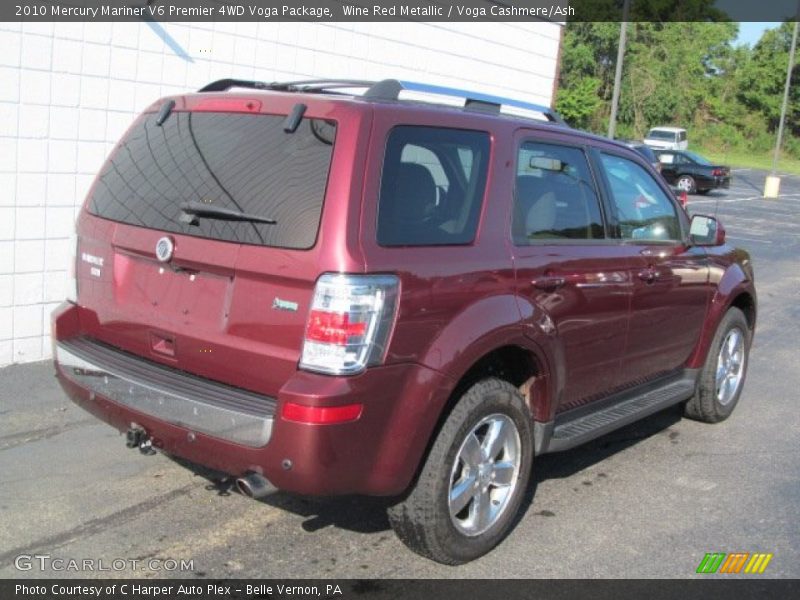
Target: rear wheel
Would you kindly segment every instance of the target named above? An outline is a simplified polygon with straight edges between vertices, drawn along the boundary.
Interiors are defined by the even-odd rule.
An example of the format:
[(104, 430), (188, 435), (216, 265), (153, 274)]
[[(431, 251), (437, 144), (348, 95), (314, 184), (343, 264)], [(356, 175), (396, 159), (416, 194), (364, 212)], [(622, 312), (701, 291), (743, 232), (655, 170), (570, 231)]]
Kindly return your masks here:
[(516, 389), (507, 382), (496, 379), (487, 379), (476, 384), (463, 395), (448, 417), (435, 441), (418, 479), (408, 496), (388, 511), (390, 521), (399, 538), (413, 551), (441, 563), (454, 565), (468, 562), (490, 551), (507, 535), (513, 525), (529, 481), (533, 452), (531, 417), (526, 404)]
[(695, 395), (686, 405), (685, 412), (686, 416), (706, 422), (713, 423), (726, 419), (733, 411), (739, 399), (744, 383), (749, 353), (751, 333), (744, 315), (739, 309), (732, 306), (724, 316), (717, 330), (703, 368)]
[(696, 183), (694, 179), (689, 175), (681, 175), (678, 179), (676, 186), (679, 190), (692, 194), (696, 192)]

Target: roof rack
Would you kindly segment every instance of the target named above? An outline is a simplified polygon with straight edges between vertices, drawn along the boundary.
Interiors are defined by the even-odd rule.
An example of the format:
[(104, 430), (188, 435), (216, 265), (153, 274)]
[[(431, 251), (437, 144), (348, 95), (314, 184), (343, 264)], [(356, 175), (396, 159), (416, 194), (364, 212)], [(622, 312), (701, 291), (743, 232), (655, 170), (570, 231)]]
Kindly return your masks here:
[(212, 92), (225, 91), (233, 87), (241, 87), (266, 90), (300, 92), (338, 93), (336, 90), (362, 88), (366, 89), (362, 97), (369, 100), (395, 101), (399, 99), (400, 93), (404, 91), (462, 99), (464, 100), (463, 109), (494, 114), (500, 114), (505, 107), (517, 110), (511, 112), (517, 116), (521, 116), (518, 111), (538, 113), (544, 116), (548, 121), (566, 126), (565, 122), (557, 112), (546, 106), (493, 95), (447, 87), (392, 79), (386, 79), (378, 82), (361, 80), (305, 80), (286, 82), (262, 82), (233, 79), (221, 79), (204, 86), (199, 92)]
[(233, 87), (241, 87), (257, 89), (269, 89), (269, 84), (262, 82), (236, 79), (232, 79), (221, 79), (210, 83), (198, 90), (200, 93), (225, 91)]
[(225, 91), (234, 87), (279, 91), (304, 92), (314, 91), (321, 92), (345, 88), (368, 88), (374, 85), (375, 81), (330, 79), (293, 81), (287, 82), (263, 82), (235, 79), (221, 79), (208, 84), (198, 92), (214, 92)]
[(507, 107), (541, 114), (548, 120), (555, 123), (566, 125), (560, 115), (552, 109), (543, 105), (477, 92), (447, 87), (414, 82), (387, 79), (376, 83), (367, 90), (363, 97), (379, 100), (397, 100), (401, 92), (405, 91), (464, 99), (464, 108), (483, 112), (500, 113), (503, 107)]

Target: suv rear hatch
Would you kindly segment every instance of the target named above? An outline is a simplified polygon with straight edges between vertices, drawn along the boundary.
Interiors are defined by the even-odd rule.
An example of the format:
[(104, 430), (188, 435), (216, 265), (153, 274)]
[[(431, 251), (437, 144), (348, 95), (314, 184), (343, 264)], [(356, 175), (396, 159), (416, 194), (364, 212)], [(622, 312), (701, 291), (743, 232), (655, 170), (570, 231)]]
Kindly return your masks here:
[(139, 117), (115, 149), (97, 177), (79, 221), (77, 270), (81, 328), (91, 339), (203, 377), (274, 396), (296, 368), (302, 343), (308, 307), (321, 266), (318, 240), (337, 127), (329, 101), (319, 102), (315, 109), (326, 118), (305, 116), (293, 130), (287, 116), (299, 101), (286, 95), (257, 95), (211, 94), (166, 100)]

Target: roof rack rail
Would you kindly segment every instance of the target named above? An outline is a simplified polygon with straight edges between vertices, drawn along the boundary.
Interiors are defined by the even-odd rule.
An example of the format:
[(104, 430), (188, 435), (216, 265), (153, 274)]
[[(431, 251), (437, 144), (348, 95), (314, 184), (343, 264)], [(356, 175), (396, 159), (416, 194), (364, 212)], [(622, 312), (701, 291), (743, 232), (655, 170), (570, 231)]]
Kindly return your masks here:
[(405, 91), (464, 99), (464, 109), (495, 114), (501, 114), (503, 107), (542, 114), (548, 121), (561, 125), (567, 126), (562, 117), (554, 110), (546, 106), (488, 94), (441, 86), (391, 79), (377, 81), (334, 79), (302, 80), (286, 82), (262, 82), (234, 79), (222, 79), (208, 84), (198, 91), (203, 92), (212, 92), (225, 91), (233, 87), (281, 91), (304, 92), (323, 92), (351, 88), (367, 88), (363, 95), (365, 99), (390, 101), (399, 100), (400, 93)]
[(443, 96), (464, 98), (464, 108), (483, 112), (500, 113), (503, 106), (542, 114), (549, 121), (567, 126), (564, 120), (555, 110), (543, 105), (482, 93), (447, 87), (414, 82), (387, 79), (376, 83), (367, 90), (363, 97), (378, 100), (397, 100), (401, 91), (408, 91)]
[(269, 85), (270, 89), (281, 91), (324, 91), (329, 89), (352, 88), (369, 88), (375, 84), (375, 81), (359, 80), (335, 79), (321, 79), (319, 80), (303, 80), (287, 82), (273, 82)]
[(239, 87), (279, 91), (322, 91), (340, 88), (369, 88), (374, 85), (375, 81), (333, 79), (305, 80), (282, 82), (263, 82), (235, 79), (221, 79), (208, 84), (199, 90), (199, 92), (212, 92), (225, 91), (234, 87)]
[(235, 79), (221, 79), (208, 84), (198, 91), (202, 93), (207, 92), (214, 92), (225, 91), (233, 87), (241, 87), (257, 89), (269, 89), (269, 84), (263, 82)]

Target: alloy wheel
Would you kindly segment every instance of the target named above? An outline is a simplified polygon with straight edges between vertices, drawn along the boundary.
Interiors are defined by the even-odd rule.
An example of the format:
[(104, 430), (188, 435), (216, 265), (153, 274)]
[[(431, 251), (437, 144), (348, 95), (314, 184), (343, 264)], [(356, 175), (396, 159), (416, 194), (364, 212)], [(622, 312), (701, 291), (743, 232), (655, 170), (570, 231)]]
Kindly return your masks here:
[(519, 431), (512, 418), (502, 414), (493, 414), (484, 418), (471, 429), (460, 446), (451, 473), (448, 501), (449, 512), (453, 525), (466, 536), (477, 536), (491, 528), (507, 508), (516, 489), (521, 461), (521, 447)]
[(734, 327), (726, 335), (720, 348), (718, 357), (715, 381), (715, 388), (718, 402), (724, 406), (730, 403), (735, 396), (741, 384), (745, 368), (744, 335), (740, 329)]

